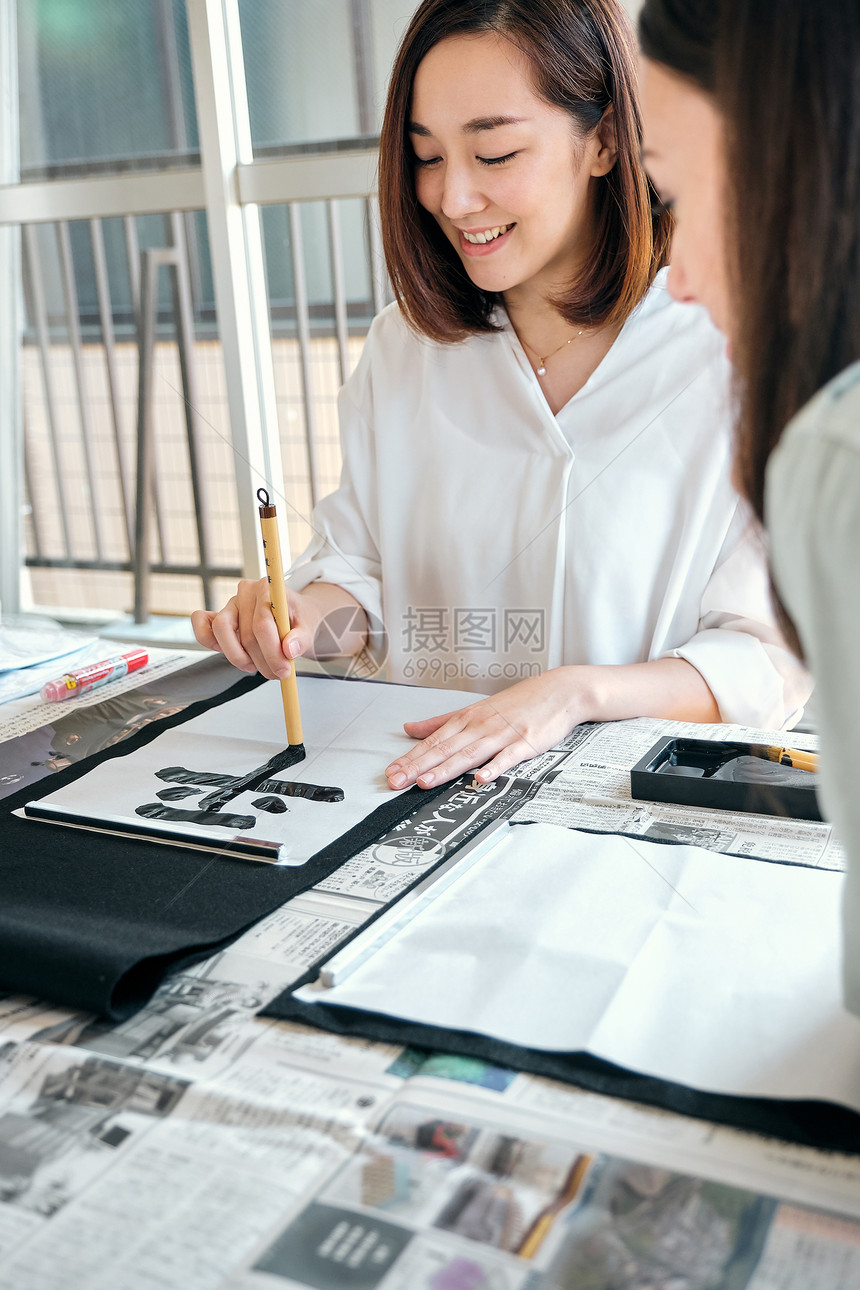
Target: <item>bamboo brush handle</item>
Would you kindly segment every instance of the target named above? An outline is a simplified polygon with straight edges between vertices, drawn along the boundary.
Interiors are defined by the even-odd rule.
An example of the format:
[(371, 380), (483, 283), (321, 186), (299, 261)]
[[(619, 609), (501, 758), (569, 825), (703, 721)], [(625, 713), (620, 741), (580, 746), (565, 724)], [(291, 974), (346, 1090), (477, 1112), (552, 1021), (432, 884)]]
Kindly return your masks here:
[[(256, 493), (261, 505), (259, 511), (271, 607), (281, 643), (290, 632), (290, 622), (277, 520), (276, 507), (270, 504), (268, 494), (263, 488)], [(291, 663), (290, 676), (280, 681), (288, 740), (291, 746), (303, 743), (303, 735), (295, 666)]]

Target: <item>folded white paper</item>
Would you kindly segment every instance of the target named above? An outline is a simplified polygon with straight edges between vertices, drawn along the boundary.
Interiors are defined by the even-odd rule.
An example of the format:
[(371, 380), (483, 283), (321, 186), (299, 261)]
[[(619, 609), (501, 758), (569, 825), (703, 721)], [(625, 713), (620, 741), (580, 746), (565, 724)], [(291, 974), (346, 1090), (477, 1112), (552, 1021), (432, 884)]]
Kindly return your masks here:
[(714, 854), (698, 848), (657, 844), (618, 836), (584, 834), (551, 825), (521, 825), (343, 984), (322, 992), (307, 986), (297, 998), (375, 1011), (421, 1023), (483, 1033), (519, 1045), (553, 1051), (585, 1051), (637, 1072), (721, 1094), (832, 1100), (860, 1111), (860, 1022), (841, 1008), (839, 967), (841, 874)]

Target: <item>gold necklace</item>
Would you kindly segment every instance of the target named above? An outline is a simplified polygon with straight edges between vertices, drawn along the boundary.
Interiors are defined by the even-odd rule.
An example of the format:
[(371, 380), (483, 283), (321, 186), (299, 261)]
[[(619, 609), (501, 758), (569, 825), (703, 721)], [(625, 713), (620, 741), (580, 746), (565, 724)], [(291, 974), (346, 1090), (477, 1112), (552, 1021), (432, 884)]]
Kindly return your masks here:
[(546, 365), (547, 361), (560, 351), (568, 346), (583, 334), (584, 329), (580, 329), (575, 335), (571, 337), (546, 355), (540, 355), (537, 350), (527, 343), (524, 339), (520, 338), (524, 347), (535, 355), (538, 360), (537, 375), (543, 377), (546, 373)]

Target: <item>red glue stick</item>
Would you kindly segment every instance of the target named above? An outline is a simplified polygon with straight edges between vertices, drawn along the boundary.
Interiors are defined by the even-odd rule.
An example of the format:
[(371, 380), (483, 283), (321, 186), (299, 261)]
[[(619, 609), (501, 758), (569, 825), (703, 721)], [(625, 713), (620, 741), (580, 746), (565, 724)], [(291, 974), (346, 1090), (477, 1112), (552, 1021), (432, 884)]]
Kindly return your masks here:
[(56, 702), (80, 696), (113, 680), (118, 679), (146, 665), (148, 661), (148, 652), (143, 649), (137, 649), (116, 657), (91, 664), (74, 672), (70, 672), (57, 680), (48, 682), (41, 688), (40, 697), (45, 702)]

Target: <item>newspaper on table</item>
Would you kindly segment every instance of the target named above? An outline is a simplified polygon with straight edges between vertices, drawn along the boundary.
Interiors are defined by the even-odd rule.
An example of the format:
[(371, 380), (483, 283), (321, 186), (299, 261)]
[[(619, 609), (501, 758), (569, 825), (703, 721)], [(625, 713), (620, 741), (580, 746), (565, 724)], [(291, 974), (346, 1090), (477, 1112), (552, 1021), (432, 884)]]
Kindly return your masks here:
[[(198, 651), (148, 647), (149, 661), (145, 668), (112, 681), (107, 686), (98, 686), (79, 696), (53, 703), (43, 701), (35, 692), (43, 682), (57, 677), (62, 671), (62, 662), (50, 666), (34, 688), (13, 689), (17, 683), (12, 672), (7, 693), (0, 692), (0, 742), (5, 742), (60, 720), (77, 710), (84, 709), (137, 688), (143, 683), (157, 680), (181, 669), (203, 661), (207, 656)], [(85, 647), (85, 654), (75, 661), (75, 665), (111, 657), (122, 651), (123, 647), (115, 642), (103, 639)]]
[[(830, 824), (632, 799), (630, 789), (630, 770), (662, 736), (749, 742), (756, 744), (779, 745), (785, 743), (785, 732), (718, 724), (711, 725), (642, 718), (579, 727), (557, 748), (514, 769), (511, 774), (540, 781), (538, 790), (512, 818), (516, 821), (554, 823), (577, 829), (622, 833), (655, 841), (681, 842), (719, 852), (839, 870), (845, 867), (844, 851)], [(792, 747), (815, 751), (819, 743), (814, 735), (791, 734)]]
[[(486, 792), (453, 792), (448, 809), (405, 822), (397, 834), (357, 855), (327, 881), (261, 921), (229, 949), (169, 979), (138, 1016), (116, 1026), (32, 1000), (0, 997), (0, 1285), (22, 1290), (279, 1290), (344, 1290), (557, 1290), (563, 1286), (610, 1290), (853, 1290), (860, 1282), (860, 1158), (811, 1150), (646, 1108), (467, 1059), (347, 1039), (257, 1017), (257, 1010), (481, 824), (501, 813), (571, 809), (578, 828), (586, 811), (635, 812), (624, 773), (667, 727), (667, 723), (631, 722), (580, 730), (560, 749)], [(803, 826), (817, 842), (784, 842), (800, 863), (832, 863), (836, 848), (827, 825)], [(782, 822), (764, 819), (755, 844), (763, 847)]]
[(630, 1106), (465, 1059), (425, 1055), (257, 1022), (255, 1035), (216, 1079), (195, 1081), (70, 1047), (27, 1041), (0, 1049), (0, 1284), (27, 1290), (80, 1287), (90, 1290), (214, 1290), (218, 1287), (411, 1290), (469, 1286), (537, 1290), (571, 1287), (683, 1287), (704, 1290), (849, 1290), (860, 1279), (860, 1160), (817, 1153)]

